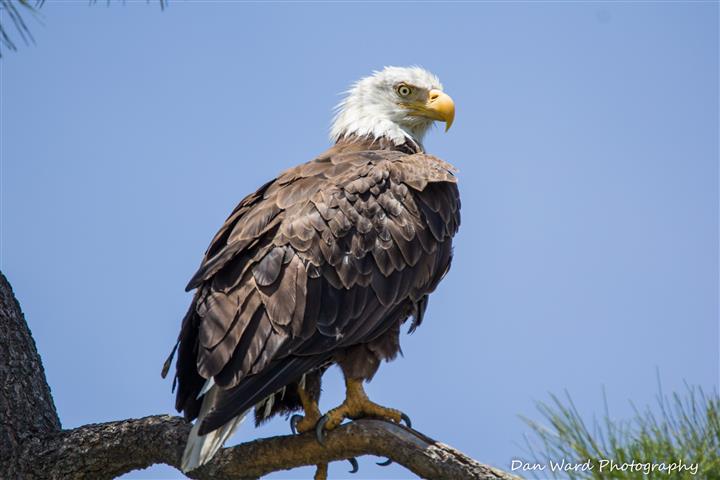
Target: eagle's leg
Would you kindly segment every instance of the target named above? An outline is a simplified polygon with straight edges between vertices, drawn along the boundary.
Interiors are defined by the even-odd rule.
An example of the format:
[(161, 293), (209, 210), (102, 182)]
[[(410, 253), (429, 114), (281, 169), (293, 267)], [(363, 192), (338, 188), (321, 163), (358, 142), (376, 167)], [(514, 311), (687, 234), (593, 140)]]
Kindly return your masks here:
[[(299, 398), (303, 408), (305, 415), (293, 415), (290, 420), (292, 432), (301, 434), (314, 429), (318, 421), (321, 417), (317, 398), (315, 398), (300, 384), (297, 389)], [(314, 476), (314, 480), (327, 480), (328, 464), (326, 463), (316, 464), (316, 472)], [(347, 460), (351, 463), (352, 469), (349, 473), (356, 473), (358, 470), (358, 464), (356, 458), (350, 458)]]
[(317, 424), (316, 429), (316, 433), (318, 440), (322, 443), (324, 439), (324, 434), (323, 430), (331, 430), (340, 425), (345, 418), (356, 419), (367, 417), (378, 418), (388, 420), (397, 423), (404, 421), (408, 426), (412, 426), (408, 416), (399, 410), (381, 406), (369, 400), (363, 388), (363, 379), (357, 378), (353, 378), (345, 376), (346, 390), (346, 399), (341, 405), (331, 410), (323, 416)]
[[(297, 392), (304, 411), (304, 416), (296, 414), (292, 416), (290, 421), (292, 432), (301, 434), (313, 429), (320, 417), (320, 412), (317, 400), (311, 396), (301, 383), (298, 385)], [(314, 480), (327, 480), (328, 470), (328, 463), (321, 463), (316, 465), (316, 471), (314, 476)]]
[(321, 417), (317, 399), (313, 398), (303, 386), (298, 385), (298, 395), (304, 411), (305, 416), (295, 415), (291, 418), (291, 427), (294, 433), (304, 433), (313, 429)]

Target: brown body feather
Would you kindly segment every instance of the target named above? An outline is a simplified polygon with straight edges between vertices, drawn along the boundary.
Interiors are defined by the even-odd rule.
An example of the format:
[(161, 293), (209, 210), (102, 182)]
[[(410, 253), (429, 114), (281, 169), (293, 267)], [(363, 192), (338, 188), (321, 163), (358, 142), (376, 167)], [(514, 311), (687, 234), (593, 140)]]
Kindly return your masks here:
[(210, 376), (222, 390), (199, 432), (210, 432), (269, 396), (276, 394), (268, 413), (288, 412), (301, 407), (295, 391), (301, 378), (309, 382), (312, 396), (319, 396), (321, 375), (330, 363), (337, 362), (348, 377), (371, 379), (382, 361), (394, 358), (399, 351), (399, 327), (413, 315), (413, 328), (420, 323), (428, 298), (450, 266), (452, 250), (451, 241), (459, 226), (460, 201), (452, 166), (407, 144), (398, 147), (356, 138), (340, 142), (316, 159), (288, 170), (240, 202), (213, 240), (197, 273), (188, 284), (188, 289), (198, 288), (179, 335), (176, 406), (189, 420), (197, 417), (202, 399), (197, 396)]

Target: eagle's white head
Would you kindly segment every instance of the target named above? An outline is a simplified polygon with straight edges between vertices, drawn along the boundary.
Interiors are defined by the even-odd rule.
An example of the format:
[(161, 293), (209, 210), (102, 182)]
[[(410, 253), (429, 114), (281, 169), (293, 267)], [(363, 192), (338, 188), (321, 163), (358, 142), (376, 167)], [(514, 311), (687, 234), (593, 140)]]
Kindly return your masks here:
[(378, 139), (385, 138), (397, 145), (410, 141), (422, 148), (422, 141), (425, 134), (434, 121), (444, 121), (448, 130), (454, 119), (454, 101), (443, 92), (441, 83), (435, 75), (419, 67), (388, 67), (360, 80), (351, 87), (346, 96), (337, 107), (337, 112), (331, 128), (331, 139), (336, 142), (350, 136), (367, 137)]

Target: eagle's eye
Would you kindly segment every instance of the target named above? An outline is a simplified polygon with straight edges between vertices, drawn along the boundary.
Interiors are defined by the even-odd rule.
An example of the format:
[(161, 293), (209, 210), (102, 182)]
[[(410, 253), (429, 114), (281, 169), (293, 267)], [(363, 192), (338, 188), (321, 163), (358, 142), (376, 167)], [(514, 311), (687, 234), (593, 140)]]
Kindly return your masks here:
[(412, 88), (404, 83), (400, 83), (396, 88), (397, 92), (400, 96), (405, 97), (409, 96), (412, 92)]

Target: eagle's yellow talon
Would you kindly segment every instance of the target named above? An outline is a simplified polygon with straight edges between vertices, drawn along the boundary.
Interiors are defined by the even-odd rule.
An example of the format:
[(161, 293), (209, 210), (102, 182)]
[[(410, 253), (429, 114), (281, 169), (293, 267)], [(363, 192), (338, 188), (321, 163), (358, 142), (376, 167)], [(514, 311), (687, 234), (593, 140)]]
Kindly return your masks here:
[(310, 431), (315, 427), (321, 417), (319, 407), (317, 401), (311, 397), (302, 387), (298, 387), (298, 392), (303, 408), (305, 415), (293, 415), (290, 420), (292, 432), (300, 434)]
[[(294, 434), (301, 434), (313, 429), (320, 419), (320, 412), (317, 400), (311, 397), (303, 387), (299, 386), (297, 390), (304, 412), (305, 416), (297, 414), (292, 416), (290, 420), (291, 428)], [(314, 480), (327, 480), (328, 474), (328, 463), (321, 463), (316, 465), (316, 471), (314, 476)]]
[(306, 414), (305, 416), (299, 415), (293, 415), (290, 422), (291, 424), (291, 429), (294, 434), (301, 434), (310, 431), (315, 427), (317, 423), (320, 418), (319, 412), (317, 413)]
[(381, 406), (369, 400), (362, 386), (362, 380), (358, 379), (346, 379), (346, 399), (341, 405), (331, 410), (321, 417), (315, 428), (317, 438), (320, 443), (324, 443), (324, 431), (332, 430), (336, 428), (342, 423), (345, 418), (356, 419), (370, 417), (383, 419), (398, 423), (404, 421), (410, 428), (411, 424), (409, 417), (401, 411), (394, 409)]

